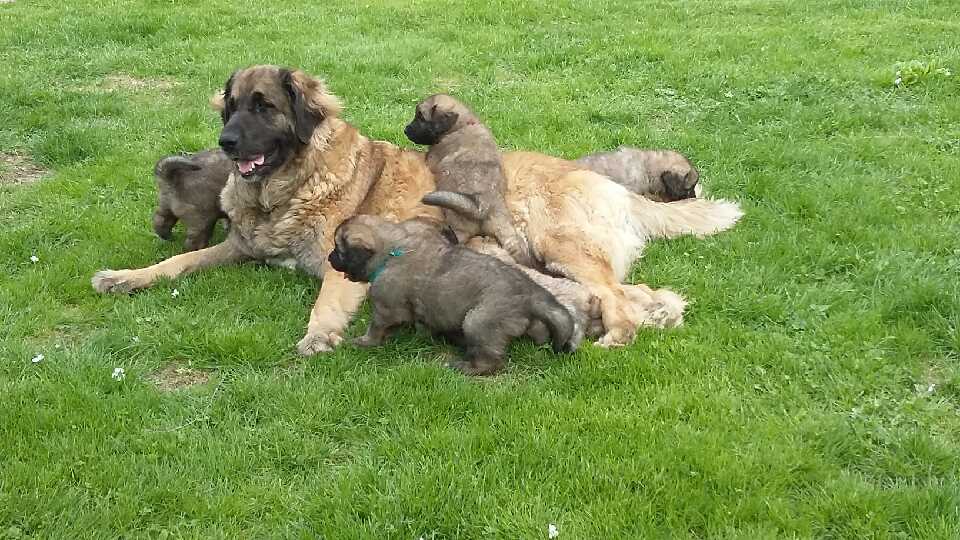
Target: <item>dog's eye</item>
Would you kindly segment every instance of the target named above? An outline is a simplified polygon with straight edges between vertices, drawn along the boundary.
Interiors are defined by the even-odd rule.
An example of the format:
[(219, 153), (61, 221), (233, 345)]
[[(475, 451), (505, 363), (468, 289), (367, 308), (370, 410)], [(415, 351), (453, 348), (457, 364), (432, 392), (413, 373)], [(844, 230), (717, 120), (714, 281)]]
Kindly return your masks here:
[(274, 108), (272, 104), (268, 102), (261, 102), (254, 103), (254, 111), (258, 113), (262, 113)]

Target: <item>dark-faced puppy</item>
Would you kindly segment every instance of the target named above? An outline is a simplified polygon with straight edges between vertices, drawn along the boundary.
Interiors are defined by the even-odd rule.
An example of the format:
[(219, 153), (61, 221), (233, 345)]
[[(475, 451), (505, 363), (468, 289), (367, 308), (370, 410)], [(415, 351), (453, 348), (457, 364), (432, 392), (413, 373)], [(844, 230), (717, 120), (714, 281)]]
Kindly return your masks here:
[(336, 98), (325, 92), (321, 82), (307, 77), (300, 72), (279, 68), (242, 70), (234, 73), (226, 83), (221, 111), (224, 124), (219, 140), (220, 148), (235, 161), (240, 176), (246, 181), (259, 181), (285, 165), (292, 156), (311, 140), (317, 125), (323, 118), (317, 111), (335, 114), (341, 107)]
[(512, 339), (524, 334), (535, 324), (547, 326), (555, 351), (572, 351), (579, 345), (576, 336), (582, 336), (570, 314), (551, 294), (517, 269), (494, 258), (450, 243), (434, 225), (423, 220), (409, 220), (396, 224), (375, 216), (361, 215), (349, 219), (338, 227), (335, 234), (335, 248), (329, 258), (331, 265), (351, 280), (371, 283), (370, 296), (373, 307), (373, 318), (365, 335), (356, 340), (357, 346), (372, 346), (381, 344), (393, 328), (403, 323), (419, 322), (442, 335), (459, 335), (465, 348), (464, 358), (454, 366), (466, 374), (484, 375), (494, 373), (502, 368), (506, 351)]
[(436, 180), (437, 190), (424, 196), (423, 203), (443, 207), (446, 222), (452, 227), (462, 243), (479, 234), (493, 237), (520, 263), (531, 267), (534, 260), (527, 240), (515, 227), (505, 201), (506, 179), (502, 169), (501, 154), (492, 134), (469, 108), (449, 95), (436, 93), (417, 105), (414, 119), (405, 127), (405, 133), (410, 140), (418, 144), (431, 145), (426, 160)]
[(700, 191), (699, 180), (699, 173), (686, 157), (677, 152), (669, 150), (647, 150), (628, 147), (619, 147), (616, 151), (596, 153), (579, 158), (574, 162), (588, 169), (604, 175), (634, 192), (655, 201), (668, 202), (697, 197)]
[(221, 207), (220, 195), (233, 167), (232, 161), (219, 148), (182, 156), (169, 156), (161, 159), (155, 164), (154, 174), (158, 190), (158, 205), (153, 217), (153, 228), (157, 235), (166, 240), (170, 240), (172, 228), (179, 220), (185, 224), (187, 231), (184, 250), (191, 251), (208, 247), (217, 220), (227, 217)]

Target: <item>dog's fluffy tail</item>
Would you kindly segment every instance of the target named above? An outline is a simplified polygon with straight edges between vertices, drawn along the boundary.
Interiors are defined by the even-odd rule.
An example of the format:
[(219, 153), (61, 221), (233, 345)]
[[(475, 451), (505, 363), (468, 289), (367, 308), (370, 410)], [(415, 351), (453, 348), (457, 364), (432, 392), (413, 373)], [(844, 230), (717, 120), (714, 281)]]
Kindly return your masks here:
[(442, 207), (456, 212), (468, 218), (478, 221), (483, 218), (479, 205), (476, 199), (463, 193), (447, 191), (435, 191), (425, 195), (422, 199), (423, 204)]
[(737, 203), (724, 200), (700, 199), (688, 199), (666, 203), (652, 201), (643, 197), (631, 194), (634, 222), (643, 229), (647, 237), (652, 238), (662, 237), (669, 238), (685, 235), (706, 236), (731, 228), (744, 214)]
[(192, 156), (185, 156), (175, 155), (163, 158), (158, 161), (155, 166), (154, 173), (157, 177), (169, 180), (173, 179), (177, 174), (186, 171), (194, 171), (202, 169), (201, 165), (194, 162)]
[(574, 351), (579, 345), (578, 335), (582, 337), (582, 332), (577, 331), (576, 324), (569, 311), (548, 292), (544, 291), (545, 293), (531, 302), (531, 310), (536, 318), (540, 320), (546, 325), (550, 332), (552, 348), (557, 353)]

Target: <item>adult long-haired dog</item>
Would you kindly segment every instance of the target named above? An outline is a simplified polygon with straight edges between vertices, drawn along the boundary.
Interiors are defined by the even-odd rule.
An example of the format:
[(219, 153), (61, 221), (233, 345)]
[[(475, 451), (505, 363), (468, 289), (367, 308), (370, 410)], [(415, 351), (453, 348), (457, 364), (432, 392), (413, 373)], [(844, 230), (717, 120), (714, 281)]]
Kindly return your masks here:
[(166, 240), (171, 239), (172, 229), (178, 221), (182, 221), (187, 230), (184, 249), (190, 251), (204, 248), (208, 246), (216, 224), (220, 219), (227, 217), (220, 204), (220, 195), (234, 164), (220, 148), (187, 155), (166, 156), (157, 162), (153, 170), (158, 190), (158, 205), (153, 215), (153, 227), (156, 234)]
[(635, 193), (660, 202), (669, 202), (697, 197), (700, 193), (699, 172), (684, 155), (672, 150), (648, 150), (622, 146), (613, 151), (595, 153), (576, 159), (575, 163), (606, 176)]
[(454, 366), (468, 375), (487, 375), (499, 371), (503, 365), (506, 351), (512, 339), (522, 335), (536, 325), (544, 325), (549, 331), (553, 348), (558, 352), (575, 350), (583, 333), (575, 328), (575, 322), (568, 311), (546, 290), (517, 269), (497, 259), (449, 242), (440, 232), (435, 224), (414, 219), (396, 224), (377, 216), (360, 215), (347, 220), (339, 226), (335, 234), (335, 248), (329, 257), (332, 267), (354, 281), (371, 283), (370, 293), (373, 317), (366, 334), (354, 342), (361, 346), (381, 345), (392, 329), (404, 323), (419, 322), (439, 334), (458, 337), (465, 349), (464, 358)]
[[(305, 355), (327, 350), (341, 342), (343, 330), (366, 294), (367, 285), (350, 281), (329, 267), (327, 256), (334, 246), (333, 232), (342, 221), (358, 213), (378, 215), (394, 222), (419, 217), (441, 221), (439, 209), (421, 203), (422, 197), (436, 186), (423, 154), (384, 142), (372, 141), (337, 116), (341, 106), (322, 81), (299, 71), (270, 66), (255, 66), (234, 72), (215, 104), (222, 109), (224, 123), (222, 144), (236, 164), (220, 198), (232, 224), (226, 241), (140, 269), (99, 271), (91, 281), (99, 292), (125, 292), (145, 288), (163, 277), (171, 278), (213, 266), (253, 259), (292, 264), (324, 280), (298, 351)], [(639, 325), (664, 326), (680, 319), (684, 305), (629, 296), (621, 282), (649, 239), (690, 234), (701, 236), (731, 228), (742, 214), (737, 204), (700, 198), (661, 204), (630, 193), (626, 188), (568, 161), (530, 152), (504, 153), (503, 166), (507, 181), (506, 200), (518, 231), (525, 236), (537, 258), (553, 271), (581, 283), (600, 300), (605, 333), (598, 342), (605, 346), (628, 344)]]
[(461, 243), (479, 234), (494, 237), (518, 261), (529, 266), (534, 262), (525, 239), (515, 229), (504, 196), (506, 181), (502, 168), (500, 151), (492, 133), (466, 105), (446, 94), (434, 94), (416, 105), (415, 116), (403, 131), (412, 142), (430, 146), (426, 156), (426, 161), (436, 181), (437, 190), (423, 197), (424, 203), (443, 207), (445, 221), (454, 231)]

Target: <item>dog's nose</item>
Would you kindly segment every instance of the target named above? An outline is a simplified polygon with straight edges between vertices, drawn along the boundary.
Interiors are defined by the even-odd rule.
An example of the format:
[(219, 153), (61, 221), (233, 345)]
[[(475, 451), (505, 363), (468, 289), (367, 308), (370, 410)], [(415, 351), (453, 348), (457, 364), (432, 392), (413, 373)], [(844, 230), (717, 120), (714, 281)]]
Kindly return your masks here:
[(225, 131), (220, 134), (219, 143), (220, 147), (226, 152), (231, 152), (236, 149), (239, 139), (238, 134), (231, 132)]

